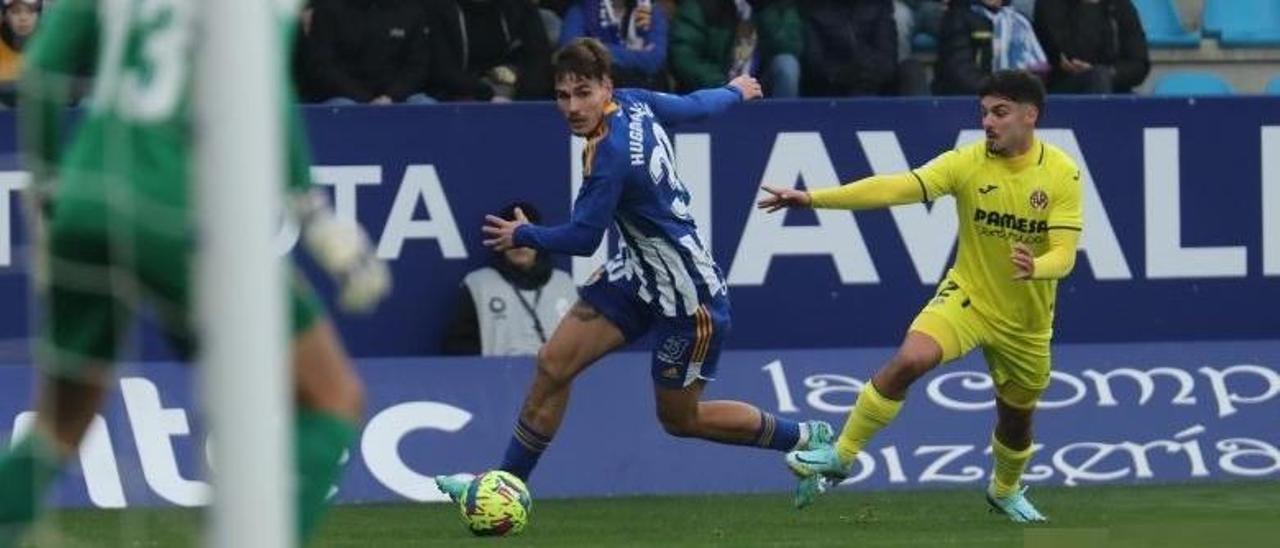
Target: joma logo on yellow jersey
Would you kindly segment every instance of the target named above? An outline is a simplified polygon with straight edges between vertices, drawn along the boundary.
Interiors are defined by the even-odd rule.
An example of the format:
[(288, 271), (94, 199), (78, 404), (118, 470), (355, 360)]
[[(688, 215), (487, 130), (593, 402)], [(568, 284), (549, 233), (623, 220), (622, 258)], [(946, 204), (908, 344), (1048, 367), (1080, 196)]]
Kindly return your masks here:
[(976, 207), (973, 221), (977, 223), (1031, 234), (1048, 232), (1047, 220), (1037, 220), (1021, 217), (1011, 214), (984, 210)]

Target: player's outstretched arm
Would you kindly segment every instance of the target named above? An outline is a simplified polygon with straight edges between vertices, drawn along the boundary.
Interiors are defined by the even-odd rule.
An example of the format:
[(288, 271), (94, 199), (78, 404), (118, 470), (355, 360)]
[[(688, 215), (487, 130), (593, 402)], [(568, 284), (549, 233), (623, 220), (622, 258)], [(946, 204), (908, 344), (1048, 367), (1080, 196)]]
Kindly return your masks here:
[(726, 86), (736, 89), (739, 93), (743, 101), (748, 101), (763, 98), (762, 86), (755, 78), (748, 75), (741, 75), (731, 80)]
[(913, 173), (906, 172), (901, 174), (871, 176), (839, 187), (809, 192), (766, 186), (761, 189), (770, 194), (757, 203), (757, 207), (771, 213), (788, 207), (808, 207), (830, 209), (864, 210), (924, 201), (924, 187)]
[(627, 162), (628, 158), (620, 156), (610, 147), (597, 148), (575, 201), (569, 223), (553, 226), (531, 225), (520, 210), (516, 209), (516, 218), (510, 221), (491, 215), (486, 217), (486, 225), (482, 230), (486, 236), (485, 245), (499, 251), (517, 247), (527, 247), (543, 251), (581, 256), (589, 256), (598, 248), (618, 206), (624, 182), (616, 170), (619, 162)]
[(811, 207), (812, 200), (808, 192), (796, 189), (776, 187), (765, 185), (760, 188), (769, 195), (757, 202), (757, 208), (765, 210), (768, 214), (787, 208), (800, 208)]
[(499, 252), (518, 247), (527, 247), (539, 250), (581, 256), (589, 256), (598, 248), (605, 232), (604, 228), (592, 226), (580, 220), (575, 220), (565, 224), (553, 226), (542, 226), (531, 224), (518, 207), (515, 211), (516, 220), (509, 221), (493, 215), (486, 215), (486, 224), (482, 229), (486, 237), (483, 244)]
[(1050, 229), (1049, 234), (1049, 248), (1043, 255), (1035, 256), (1029, 247), (1021, 243), (1014, 244), (1011, 255), (1011, 260), (1014, 266), (1014, 278), (1020, 280), (1034, 279), (1039, 280), (1061, 279), (1067, 276), (1074, 268), (1080, 231), (1071, 229)]
[(648, 102), (652, 107), (657, 118), (664, 123), (676, 124), (701, 120), (720, 113), (739, 102), (762, 98), (761, 86), (755, 78), (748, 76), (740, 76), (721, 87), (704, 89), (685, 95), (675, 95), (657, 92), (648, 92)]

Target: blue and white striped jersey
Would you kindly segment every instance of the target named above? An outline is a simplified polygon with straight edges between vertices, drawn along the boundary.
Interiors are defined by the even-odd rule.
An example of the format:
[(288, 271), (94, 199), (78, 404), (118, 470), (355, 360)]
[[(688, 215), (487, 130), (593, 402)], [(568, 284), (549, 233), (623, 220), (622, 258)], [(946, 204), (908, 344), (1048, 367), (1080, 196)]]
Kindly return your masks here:
[(703, 90), (682, 96), (632, 89), (617, 89), (607, 110), (605, 121), (589, 139), (583, 155), (584, 179), (569, 223), (551, 227), (524, 225), (514, 235), (515, 245), (577, 255), (591, 255), (610, 225), (616, 225), (625, 246), (606, 265), (611, 280), (624, 284), (658, 313), (667, 317), (692, 316), (700, 305), (728, 295), (723, 275), (700, 239), (689, 208), (690, 195), (676, 173), (672, 145), (663, 125), (697, 120), (721, 112), (742, 99), (736, 88), (726, 87)]

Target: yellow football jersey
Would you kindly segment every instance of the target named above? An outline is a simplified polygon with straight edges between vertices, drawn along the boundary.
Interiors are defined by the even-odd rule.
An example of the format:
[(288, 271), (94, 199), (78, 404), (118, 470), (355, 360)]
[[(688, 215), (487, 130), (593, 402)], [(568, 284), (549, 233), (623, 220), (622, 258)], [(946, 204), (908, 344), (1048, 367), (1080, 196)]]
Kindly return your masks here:
[(959, 246), (956, 260), (948, 275), (969, 294), (975, 309), (997, 328), (1021, 331), (1039, 331), (1052, 329), (1057, 280), (1014, 280), (1015, 270), (1010, 259), (1013, 243), (1020, 242), (1028, 245), (1036, 257), (1047, 252), (1049, 230), (1082, 230), (1083, 226), (1079, 170), (1074, 161), (1061, 150), (1036, 139), (1026, 154), (1012, 159), (988, 154), (982, 141), (947, 152), (912, 172), (921, 184), (927, 202), (945, 195), (955, 196), (959, 223)]

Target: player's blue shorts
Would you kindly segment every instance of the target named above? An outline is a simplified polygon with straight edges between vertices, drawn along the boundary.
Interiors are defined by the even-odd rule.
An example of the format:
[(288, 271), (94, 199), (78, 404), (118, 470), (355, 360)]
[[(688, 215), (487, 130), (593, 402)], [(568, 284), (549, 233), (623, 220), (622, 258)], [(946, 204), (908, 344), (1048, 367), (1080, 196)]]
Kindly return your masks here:
[(621, 330), (629, 344), (653, 330), (656, 338), (651, 364), (651, 375), (656, 385), (672, 388), (684, 388), (699, 380), (713, 380), (724, 340), (731, 328), (729, 299), (725, 294), (700, 306), (693, 316), (666, 317), (641, 300), (621, 282), (611, 282), (607, 276), (602, 276), (579, 290), (580, 298), (592, 306)]

